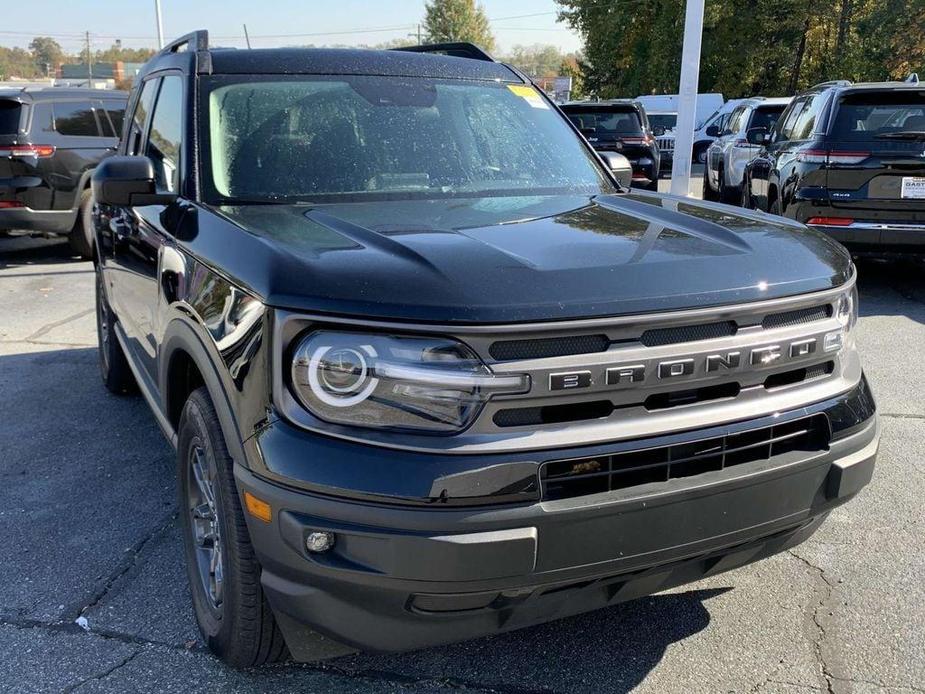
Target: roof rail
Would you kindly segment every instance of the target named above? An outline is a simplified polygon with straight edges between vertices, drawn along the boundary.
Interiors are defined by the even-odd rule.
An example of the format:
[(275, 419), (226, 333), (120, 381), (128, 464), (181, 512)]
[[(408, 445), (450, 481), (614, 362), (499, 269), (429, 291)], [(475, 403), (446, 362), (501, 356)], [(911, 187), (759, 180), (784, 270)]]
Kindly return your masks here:
[(182, 36), (165, 45), (157, 54), (160, 55), (180, 52), (181, 49), (199, 51), (206, 51), (209, 49), (208, 30), (198, 30)]
[(429, 44), (395, 48), (390, 50), (423, 53), (430, 53), (492, 62), (496, 62), (489, 54), (474, 44), (466, 42), (451, 42), (449, 43)]
[(841, 86), (849, 86), (854, 83), (850, 80), (829, 80), (817, 84), (812, 87), (812, 89)]

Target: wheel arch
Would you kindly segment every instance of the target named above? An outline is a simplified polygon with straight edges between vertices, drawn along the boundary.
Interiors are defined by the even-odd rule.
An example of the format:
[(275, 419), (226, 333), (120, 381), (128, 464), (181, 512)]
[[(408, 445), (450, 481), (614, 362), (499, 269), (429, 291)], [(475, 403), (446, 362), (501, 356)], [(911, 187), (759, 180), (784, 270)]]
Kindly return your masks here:
[(200, 386), (205, 386), (217, 412), (228, 451), (237, 463), (245, 464), (245, 457), (240, 429), (226, 388), (215, 365), (215, 360), (222, 361), (211, 354), (204, 341), (187, 319), (175, 318), (169, 324), (165, 332), (160, 352), (159, 387), (164, 415), (177, 433), (183, 408), (190, 394)]

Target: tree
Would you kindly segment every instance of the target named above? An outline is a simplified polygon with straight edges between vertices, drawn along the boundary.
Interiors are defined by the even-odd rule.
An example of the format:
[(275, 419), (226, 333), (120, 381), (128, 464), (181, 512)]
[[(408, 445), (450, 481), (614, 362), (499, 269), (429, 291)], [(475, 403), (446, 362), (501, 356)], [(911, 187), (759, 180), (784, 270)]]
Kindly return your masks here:
[(552, 77), (559, 74), (559, 68), (566, 56), (554, 45), (534, 44), (530, 46), (517, 45), (506, 55), (502, 56), (503, 61), (513, 65), (532, 78)]
[(141, 48), (126, 48), (117, 42), (105, 50), (99, 50), (95, 52), (94, 62), (107, 62), (111, 63), (120, 61), (127, 62), (144, 63), (156, 53), (155, 49)]
[(495, 40), (490, 30), (489, 21), (482, 5), (476, 5), (475, 0), (429, 0), (425, 5), (424, 30), (428, 41), (434, 43), (457, 42), (472, 42), (487, 51), (495, 50)]
[(39, 74), (44, 75), (49, 71), (53, 71), (60, 63), (64, 61), (65, 55), (63, 50), (59, 44), (51, 37), (43, 37), (39, 36), (34, 38), (29, 45), (29, 49), (32, 53), (33, 59)]

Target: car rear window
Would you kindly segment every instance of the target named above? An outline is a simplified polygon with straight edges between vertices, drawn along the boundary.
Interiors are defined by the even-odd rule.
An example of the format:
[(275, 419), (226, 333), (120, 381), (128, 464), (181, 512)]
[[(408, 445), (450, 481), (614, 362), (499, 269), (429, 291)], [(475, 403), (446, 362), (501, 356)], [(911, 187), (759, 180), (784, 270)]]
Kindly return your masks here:
[(624, 135), (643, 135), (642, 126), (638, 113), (632, 108), (616, 109), (575, 109), (569, 108), (565, 110), (570, 120), (586, 135), (611, 135), (615, 136)]
[(878, 92), (865, 92), (846, 95), (840, 100), (830, 136), (839, 140), (850, 140), (887, 139), (895, 136), (902, 137), (903, 132), (911, 134), (925, 132), (925, 91), (903, 90), (893, 90)]
[(0, 100), (0, 134), (16, 134), (19, 128), (21, 109), (21, 103), (11, 100)]
[(787, 105), (780, 105), (778, 106), (765, 106), (756, 108), (753, 114), (749, 128), (764, 128), (770, 131), (776, 123), (778, 119), (785, 109)]

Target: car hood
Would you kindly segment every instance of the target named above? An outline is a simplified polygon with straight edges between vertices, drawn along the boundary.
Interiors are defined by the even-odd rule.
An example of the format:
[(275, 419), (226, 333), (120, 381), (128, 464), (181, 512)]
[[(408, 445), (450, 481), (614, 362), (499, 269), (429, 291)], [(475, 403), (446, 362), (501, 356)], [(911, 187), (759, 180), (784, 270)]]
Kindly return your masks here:
[(303, 205), (222, 206), (214, 210), (249, 233), (246, 243), (227, 245), (221, 264), (273, 306), (333, 314), (434, 322), (510, 322), (582, 318), (721, 305), (787, 296), (831, 288), (849, 280), (851, 259), (841, 246), (795, 222), (720, 205), (664, 195), (628, 194), (624, 195), (505, 197)]

